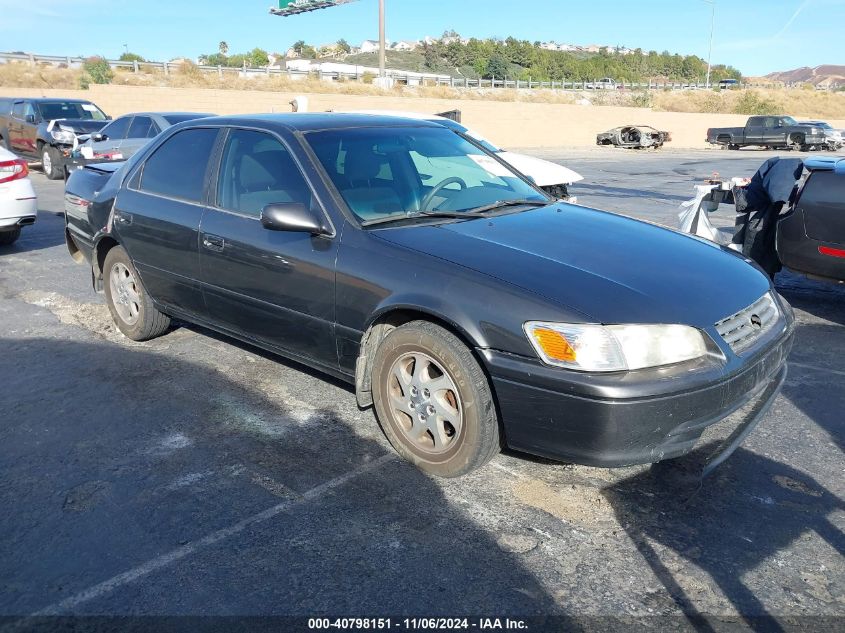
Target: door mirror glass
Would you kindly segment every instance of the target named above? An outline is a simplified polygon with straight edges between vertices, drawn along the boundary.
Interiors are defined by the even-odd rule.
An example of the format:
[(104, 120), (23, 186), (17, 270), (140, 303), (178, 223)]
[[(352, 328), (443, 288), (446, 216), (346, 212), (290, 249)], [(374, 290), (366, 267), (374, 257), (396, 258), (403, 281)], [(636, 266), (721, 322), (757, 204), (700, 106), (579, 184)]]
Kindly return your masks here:
[(94, 142), (100, 142), (108, 139), (107, 135), (105, 135), (101, 133), (93, 133), (91, 137)]
[(35, 123), (35, 115), (33, 114), (27, 114), (25, 118), (26, 122), (29, 123)]
[(315, 235), (320, 235), (328, 232), (324, 226), (321, 218), (301, 203), (273, 203), (265, 206), (261, 213), (261, 222), (264, 227), (270, 230), (296, 232), (305, 232)]

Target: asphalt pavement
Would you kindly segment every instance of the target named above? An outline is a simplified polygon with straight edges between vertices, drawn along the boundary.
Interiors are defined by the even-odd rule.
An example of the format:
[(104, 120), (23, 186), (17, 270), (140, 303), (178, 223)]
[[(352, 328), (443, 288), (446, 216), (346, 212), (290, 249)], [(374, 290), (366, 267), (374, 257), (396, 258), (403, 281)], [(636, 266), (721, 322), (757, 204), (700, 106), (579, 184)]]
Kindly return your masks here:
[[(709, 617), (762, 630), (840, 630), (845, 612), (845, 445), (845, 288), (782, 273), (777, 287), (797, 310), (798, 329), (786, 385), (766, 419), (727, 462), (699, 486), (683, 466), (607, 470), (555, 463), (509, 451), (482, 469), (455, 481), (429, 478), (393, 455), (370, 410), (360, 411), (350, 387), (292, 363), (193, 326), (180, 325), (161, 338), (144, 343), (128, 342), (113, 326), (102, 298), (91, 290), (89, 270), (71, 261), (63, 241), (62, 184), (35, 175), (41, 215), (14, 246), (0, 250), (0, 386), (0, 616), (55, 615), (169, 615), (561, 616), (532, 630), (595, 629), (599, 616), (630, 617), (639, 628), (721, 630)], [(581, 203), (675, 226), (678, 203), (690, 197), (694, 183), (712, 175), (751, 175), (769, 154), (765, 152), (671, 151), (630, 152), (599, 147), (594, 150), (545, 150), (537, 154), (563, 163), (586, 176), (573, 190)]]

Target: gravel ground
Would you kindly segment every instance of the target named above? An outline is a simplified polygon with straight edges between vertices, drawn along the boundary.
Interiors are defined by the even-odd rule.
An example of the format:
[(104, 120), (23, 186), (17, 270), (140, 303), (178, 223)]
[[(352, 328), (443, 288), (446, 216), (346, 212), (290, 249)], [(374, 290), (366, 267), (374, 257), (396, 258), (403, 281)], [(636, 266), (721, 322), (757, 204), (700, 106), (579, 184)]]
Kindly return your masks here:
[[(34, 175), (42, 215), (15, 246), (0, 251), (0, 318), (4, 324), (0, 370), (0, 504), (0, 616), (51, 615), (407, 615), (560, 616), (529, 630), (608, 627), (599, 616), (615, 616), (641, 628), (721, 630), (714, 622), (778, 630), (837, 629), (845, 612), (845, 495), (843, 450), (845, 398), (845, 289), (783, 273), (777, 287), (797, 309), (798, 331), (786, 385), (767, 418), (732, 457), (699, 487), (682, 467), (599, 469), (548, 462), (517, 453), (502, 454), (481, 470), (458, 480), (431, 479), (393, 456), (370, 411), (359, 411), (350, 388), (312, 371), (192, 326), (183, 326), (154, 341), (133, 344), (115, 331), (101, 297), (90, 289), (90, 273), (70, 260), (63, 242), (62, 185)], [(675, 226), (677, 205), (691, 195), (693, 182), (712, 175), (750, 175), (769, 154), (762, 152), (674, 151), (644, 152), (598, 149), (537, 151), (582, 173), (586, 180), (573, 188), (581, 203)]]

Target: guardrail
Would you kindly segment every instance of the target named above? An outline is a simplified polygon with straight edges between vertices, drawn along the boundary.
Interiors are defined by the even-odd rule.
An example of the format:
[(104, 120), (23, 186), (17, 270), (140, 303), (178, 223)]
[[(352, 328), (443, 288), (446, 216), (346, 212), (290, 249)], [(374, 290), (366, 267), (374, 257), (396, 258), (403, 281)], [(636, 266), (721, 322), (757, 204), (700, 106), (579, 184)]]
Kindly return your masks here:
[[(714, 81), (709, 87), (704, 83), (672, 82), (668, 81), (628, 82), (621, 81), (610, 84), (594, 81), (568, 81), (564, 78), (558, 81), (517, 80), (504, 78), (476, 79), (449, 77), (388, 69), (385, 73), (397, 83), (407, 85), (432, 85), (465, 88), (552, 89), (571, 91), (593, 91), (600, 92), (619, 89), (636, 91), (659, 90), (685, 90), (712, 89), (719, 86)], [(349, 72), (301, 70), (286, 68), (264, 67), (260, 68), (195, 65), (198, 70), (205, 73), (216, 73), (221, 77), (234, 74), (246, 78), (264, 76), (285, 76), (295, 80), (311, 77), (327, 81), (359, 81), (372, 80), (375, 76), (372, 71)], [(42, 55), (19, 53), (0, 53), (0, 62), (23, 62), (33, 65), (46, 64), (58, 66), (79, 67), (87, 60), (83, 57)], [(179, 71), (183, 61), (167, 62), (105, 60), (112, 69), (126, 69), (136, 73), (145, 72), (161, 72), (166, 75)], [(805, 85), (800, 83), (736, 83), (731, 88), (799, 88)], [(832, 83), (828, 87), (816, 89), (835, 90), (845, 86), (845, 84)]]

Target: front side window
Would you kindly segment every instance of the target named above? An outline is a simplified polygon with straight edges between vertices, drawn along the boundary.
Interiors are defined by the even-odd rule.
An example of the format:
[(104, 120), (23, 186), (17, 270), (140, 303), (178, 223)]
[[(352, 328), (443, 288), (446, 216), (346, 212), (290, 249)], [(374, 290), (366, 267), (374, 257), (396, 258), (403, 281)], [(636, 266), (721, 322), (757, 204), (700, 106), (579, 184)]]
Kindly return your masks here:
[(206, 172), (209, 158), (215, 143), (218, 130), (213, 128), (199, 128), (180, 131), (165, 141), (145, 162), (140, 184), (140, 191), (195, 202), (202, 202)]
[(217, 190), (217, 207), (258, 218), (266, 205), (276, 203), (302, 203), (309, 207), (311, 199), (310, 189), (286, 147), (276, 138), (268, 134), (249, 130), (234, 129), (229, 133), (223, 153)]
[(106, 140), (117, 141), (124, 139), (130, 126), (132, 119), (131, 115), (130, 117), (122, 117), (117, 119), (103, 128), (101, 133)]
[(382, 127), (336, 130), (308, 133), (307, 139), (323, 167), (349, 208), (363, 221), (371, 221), (394, 215), (414, 215), (434, 211), (461, 212), (496, 203), (521, 200), (544, 202), (548, 199), (518, 176), (508, 167), (463, 138), (445, 128)]

